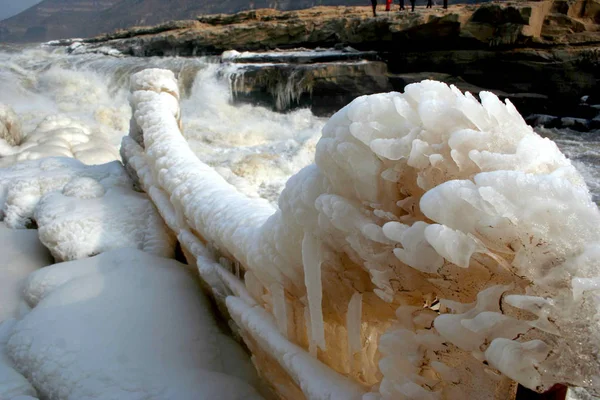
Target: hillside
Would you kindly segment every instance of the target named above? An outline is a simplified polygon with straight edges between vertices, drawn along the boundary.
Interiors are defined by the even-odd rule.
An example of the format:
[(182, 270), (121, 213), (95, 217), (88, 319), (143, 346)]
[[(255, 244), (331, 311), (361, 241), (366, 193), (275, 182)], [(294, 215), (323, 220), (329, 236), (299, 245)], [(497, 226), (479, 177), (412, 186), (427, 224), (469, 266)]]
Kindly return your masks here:
[[(226, 0), (219, 1), (210, 0), (45, 0), (17, 15), (0, 22), (0, 42), (39, 42), (62, 38), (87, 37), (133, 26), (158, 24), (166, 21), (193, 18), (200, 14), (233, 13), (244, 10), (264, 8), (274, 8), (284, 10), (304, 9), (318, 5), (358, 5), (367, 6), (371, 3), (366, 0)], [(424, 4), (425, 0), (418, 0), (418, 4)], [(395, 0), (395, 9), (398, 2)], [(462, 1), (473, 2), (474, 0)]]
[(90, 24), (96, 14), (111, 7), (121, 0), (44, 0), (38, 4), (12, 17), (0, 22), (0, 42), (31, 42), (48, 40), (48, 38), (83, 36), (96, 33), (94, 24)]

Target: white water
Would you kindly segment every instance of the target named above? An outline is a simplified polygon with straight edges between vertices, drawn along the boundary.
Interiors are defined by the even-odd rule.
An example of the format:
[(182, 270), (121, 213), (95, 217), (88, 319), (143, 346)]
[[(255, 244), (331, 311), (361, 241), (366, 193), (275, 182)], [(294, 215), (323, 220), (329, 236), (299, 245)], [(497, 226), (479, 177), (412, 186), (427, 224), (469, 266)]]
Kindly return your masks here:
[(234, 66), (217, 63), (214, 58), (118, 58), (95, 54), (66, 55), (63, 49), (30, 48), (13, 52), (0, 48), (0, 102), (10, 105), (17, 113), (22, 123), (25, 135), (33, 133), (40, 122), (51, 115), (63, 115), (81, 122), (91, 130), (92, 134), (118, 149), (122, 136), (128, 134), (131, 111), (128, 101), (130, 75), (145, 68), (154, 67), (173, 69), (180, 81), (184, 132), (196, 154), (205, 162), (214, 167), (243, 192), (252, 196), (261, 196), (275, 202), (289, 176), (313, 161), (316, 143), (325, 120), (314, 116), (309, 110), (299, 110), (284, 114), (249, 105), (232, 105), (230, 79), (236, 75)]
[[(0, 47), (0, 102), (10, 105), (18, 113), (25, 134), (32, 133), (44, 118), (54, 115), (64, 115), (79, 121), (89, 128), (94, 136), (118, 149), (122, 136), (128, 133), (131, 110), (128, 103), (130, 75), (145, 68), (152, 67), (168, 68), (174, 71), (178, 77), (183, 95), (182, 105), (184, 134), (200, 159), (214, 167), (232, 183), (248, 195), (263, 197), (275, 202), (288, 178), (304, 166), (312, 162), (316, 144), (325, 119), (315, 117), (309, 110), (299, 110), (284, 114), (251, 105), (233, 105), (231, 92), (236, 79), (242, 79), (236, 65), (220, 64), (216, 58), (153, 58), (113, 57), (97, 54), (67, 55), (63, 48), (51, 49), (36, 47), (21, 49)], [(543, 129), (539, 133), (555, 140), (559, 146), (575, 163), (586, 179), (597, 201), (600, 197), (600, 142), (594, 135)], [(286, 83), (281, 83), (282, 91), (286, 90)]]

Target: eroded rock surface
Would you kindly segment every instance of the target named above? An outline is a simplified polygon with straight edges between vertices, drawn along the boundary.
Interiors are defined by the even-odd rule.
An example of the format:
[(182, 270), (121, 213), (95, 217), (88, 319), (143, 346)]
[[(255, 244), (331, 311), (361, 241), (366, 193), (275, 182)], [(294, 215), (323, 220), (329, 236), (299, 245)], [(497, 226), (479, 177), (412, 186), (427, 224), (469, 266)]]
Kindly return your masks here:
[[(387, 13), (380, 10), (378, 18), (373, 18), (369, 7), (317, 7), (305, 10), (282, 12), (271, 9), (246, 11), (231, 15), (221, 14), (200, 16), (195, 20), (172, 22), (153, 27), (137, 27), (85, 40), (87, 46), (101, 48), (111, 47), (123, 53), (138, 56), (151, 56), (219, 54), (229, 50), (262, 52), (277, 49), (338, 47), (351, 46), (360, 51), (375, 51), (387, 65), (391, 74), (447, 74), (450, 80), (462, 80), (467, 84), (487, 89), (512, 100), (523, 114), (538, 113), (586, 118), (578, 106), (579, 97), (600, 91), (600, 2), (596, 0), (548, 1), (477, 5), (454, 5), (447, 10), (418, 8), (415, 13), (394, 11)], [(351, 68), (346, 68), (341, 79), (340, 69), (327, 66), (320, 71), (330, 80), (337, 80), (335, 88), (324, 84), (323, 89), (335, 92), (350, 89), (344, 82), (354, 78)], [(374, 93), (386, 86), (375, 79), (368, 88), (352, 87), (356, 95)], [(261, 83), (250, 88), (247, 83), (239, 98), (251, 92), (273, 92), (277, 83), (265, 88)], [(329, 113), (317, 105), (319, 96), (306, 90), (303, 94), (318, 113)], [(402, 90), (404, 86), (396, 86), (401, 81), (390, 79), (393, 89)], [(278, 73), (276, 68), (271, 68), (270, 82)], [(276, 109), (277, 95), (269, 99)], [(364, 59), (373, 60), (373, 55), (365, 55)], [(292, 106), (303, 105), (302, 99)], [(263, 76), (269, 72), (252, 73)]]

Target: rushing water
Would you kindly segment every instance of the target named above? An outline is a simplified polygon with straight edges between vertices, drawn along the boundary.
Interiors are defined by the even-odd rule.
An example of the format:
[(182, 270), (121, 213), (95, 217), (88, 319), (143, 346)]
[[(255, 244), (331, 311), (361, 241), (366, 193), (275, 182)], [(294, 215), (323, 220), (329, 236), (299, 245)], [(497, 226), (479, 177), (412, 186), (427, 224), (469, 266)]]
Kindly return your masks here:
[[(214, 167), (242, 191), (251, 196), (261, 196), (275, 202), (287, 178), (304, 166), (312, 162), (316, 143), (325, 120), (314, 116), (308, 109), (282, 114), (257, 106), (232, 104), (232, 81), (240, 76), (235, 66), (220, 63), (218, 58), (149, 58), (115, 57), (97, 54), (67, 55), (64, 48), (45, 48), (36, 46), (25, 48), (0, 47), (0, 103), (8, 104), (17, 112), (26, 134), (34, 132), (39, 123), (51, 115), (65, 115), (87, 126), (93, 134), (117, 148), (123, 135), (127, 134), (131, 112), (128, 102), (129, 77), (137, 71), (151, 67), (167, 68), (174, 71), (179, 80), (183, 96), (182, 109), (185, 136), (200, 159)], [(584, 175), (596, 199), (600, 199), (600, 140), (593, 133), (587, 134), (566, 131), (539, 129), (540, 133), (553, 139), (574, 162)]]
[(60, 114), (81, 122), (91, 129), (93, 135), (99, 135), (118, 149), (122, 136), (128, 133), (131, 110), (128, 103), (129, 78), (133, 73), (149, 67), (166, 68), (174, 71), (181, 85), (184, 134), (200, 159), (214, 167), (241, 190), (251, 196), (260, 196), (275, 201), (288, 178), (304, 166), (312, 162), (316, 143), (326, 119), (316, 117), (308, 110), (304, 109), (284, 114), (251, 105), (232, 105), (229, 81), (236, 72), (230, 65), (220, 64), (216, 58), (151, 58), (113, 57), (96, 54), (67, 55), (62, 48), (47, 49), (39, 47), (22, 49), (0, 48), (0, 102), (11, 106), (19, 116), (25, 133), (34, 132), (39, 123), (49, 116)]

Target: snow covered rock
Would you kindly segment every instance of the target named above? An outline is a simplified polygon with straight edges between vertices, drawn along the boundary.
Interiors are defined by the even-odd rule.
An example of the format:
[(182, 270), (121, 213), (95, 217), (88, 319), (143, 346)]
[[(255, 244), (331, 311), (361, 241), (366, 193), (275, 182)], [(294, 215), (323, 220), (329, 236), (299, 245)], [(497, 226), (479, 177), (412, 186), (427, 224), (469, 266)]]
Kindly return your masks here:
[(52, 264), (53, 260), (47, 249), (40, 243), (36, 230), (15, 230), (7, 228), (3, 223), (0, 223), (0, 242), (2, 245), (2, 259), (0, 263), (0, 322), (9, 318), (18, 317), (23, 300), (22, 292), (25, 280), (30, 273), (42, 267)]
[[(279, 332), (336, 371), (371, 389), (368, 399), (512, 399), (517, 382), (541, 392), (559, 382), (600, 391), (600, 331), (598, 327), (600, 275), (600, 213), (579, 173), (551, 140), (538, 137), (509, 102), (503, 103), (492, 93), (481, 92), (481, 103), (472, 95), (432, 80), (406, 86), (405, 92), (360, 97), (334, 115), (326, 125), (316, 150), (315, 163), (291, 177), (280, 197), (278, 210), (239, 193), (212, 169), (196, 158), (180, 133), (173, 101), (177, 99), (160, 90), (136, 90), (132, 95), (136, 132), (144, 141), (123, 140), (124, 160), (171, 216), (170, 224), (188, 229), (242, 270), (246, 287), (254, 302), (272, 314)], [(155, 70), (138, 73), (131, 81), (155, 79), (157, 85), (171, 78)], [(242, 328), (251, 338), (255, 326), (239, 317)]]
[(62, 192), (53, 192), (43, 197), (35, 211), (35, 220), (38, 226), (40, 241), (47, 246), (57, 261), (80, 259), (102, 253), (112, 249), (129, 247), (136, 248), (157, 256), (172, 257), (174, 253), (175, 238), (170, 234), (162, 219), (147, 196), (127, 188), (117, 187), (109, 188), (106, 192), (100, 183), (90, 178), (75, 178), (66, 185)]
[(10, 228), (24, 228), (33, 224), (37, 225), (41, 242), (49, 249), (57, 261), (71, 260), (90, 256), (112, 249), (127, 247), (137, 248), (159, 256), (171, 257), (174, 252), (174, 240), (152, 203), (145, 194), (135, 192), (132, 188), (132, 183), (121, 164), (117, 162), (94, 166), (86, 166), (77, 160), (66, 158), (47, 158), (39, 160), (28, 161), (0, 170), (0, 202), (5, 223)]
[(11, 146), (0, 146), (0, 166), (6, 167), (25, 160), (35, 160), (47, 157), (66, 157), (75, 158), (88, 165), (102, 164), (119, 159), (118, 151), (110, 142), (109, 138), (104, 136), (101, 132), (92, 132), (87, 126), (76, 120), (62, 115), (54, 115), (46, 118), (38, 125), (34, 131), (26, 135), (22, 141), (7, 141)]
[(79, 177), (94, 179), (106, 189), (113, 187), (131, 187), (132, 183), (119, 161), (97, 166), (87, 166), (75, 159), (57, 157), (21, 162), (13, 166), (0, 169), (0, 205), (2, 212), (2, 216), (8, 227), (15, 228), (23, 228), (30, 224), (35, 208), (43, 195), (56, 191), (61, 191), (72, 180)]
[(0, 399), (7, 400), (37, 400), (37, 393), (29, 381), (25, 377), (15, 370), (13, 363), (7, 355), (5, 347), (16, 323), (16, 319), (9, 319), (0, 322)]
[(33, 310), (15, 325), (7, 345), (7, 352), (17, 369), (31, 381), (42, 398), (58, 398), (67, 400), (138, 399), (253, 399), (261, 398), (253, 387), (257, 379), (252, 365), (240, 346), (221, 333), (210, 311), (210, 306), (193, 275), (176, 261), (156, 257), (130, 248), (104, 253), (96, 257), (54, 265), (31, 275), (25, 293)]
[(0, 103), (0, 138), (7, 143), (3, 145), (15, 146), (20, 144), (22, 138), (21, 125), (19, 120), (15, 112), (8, 106)]

